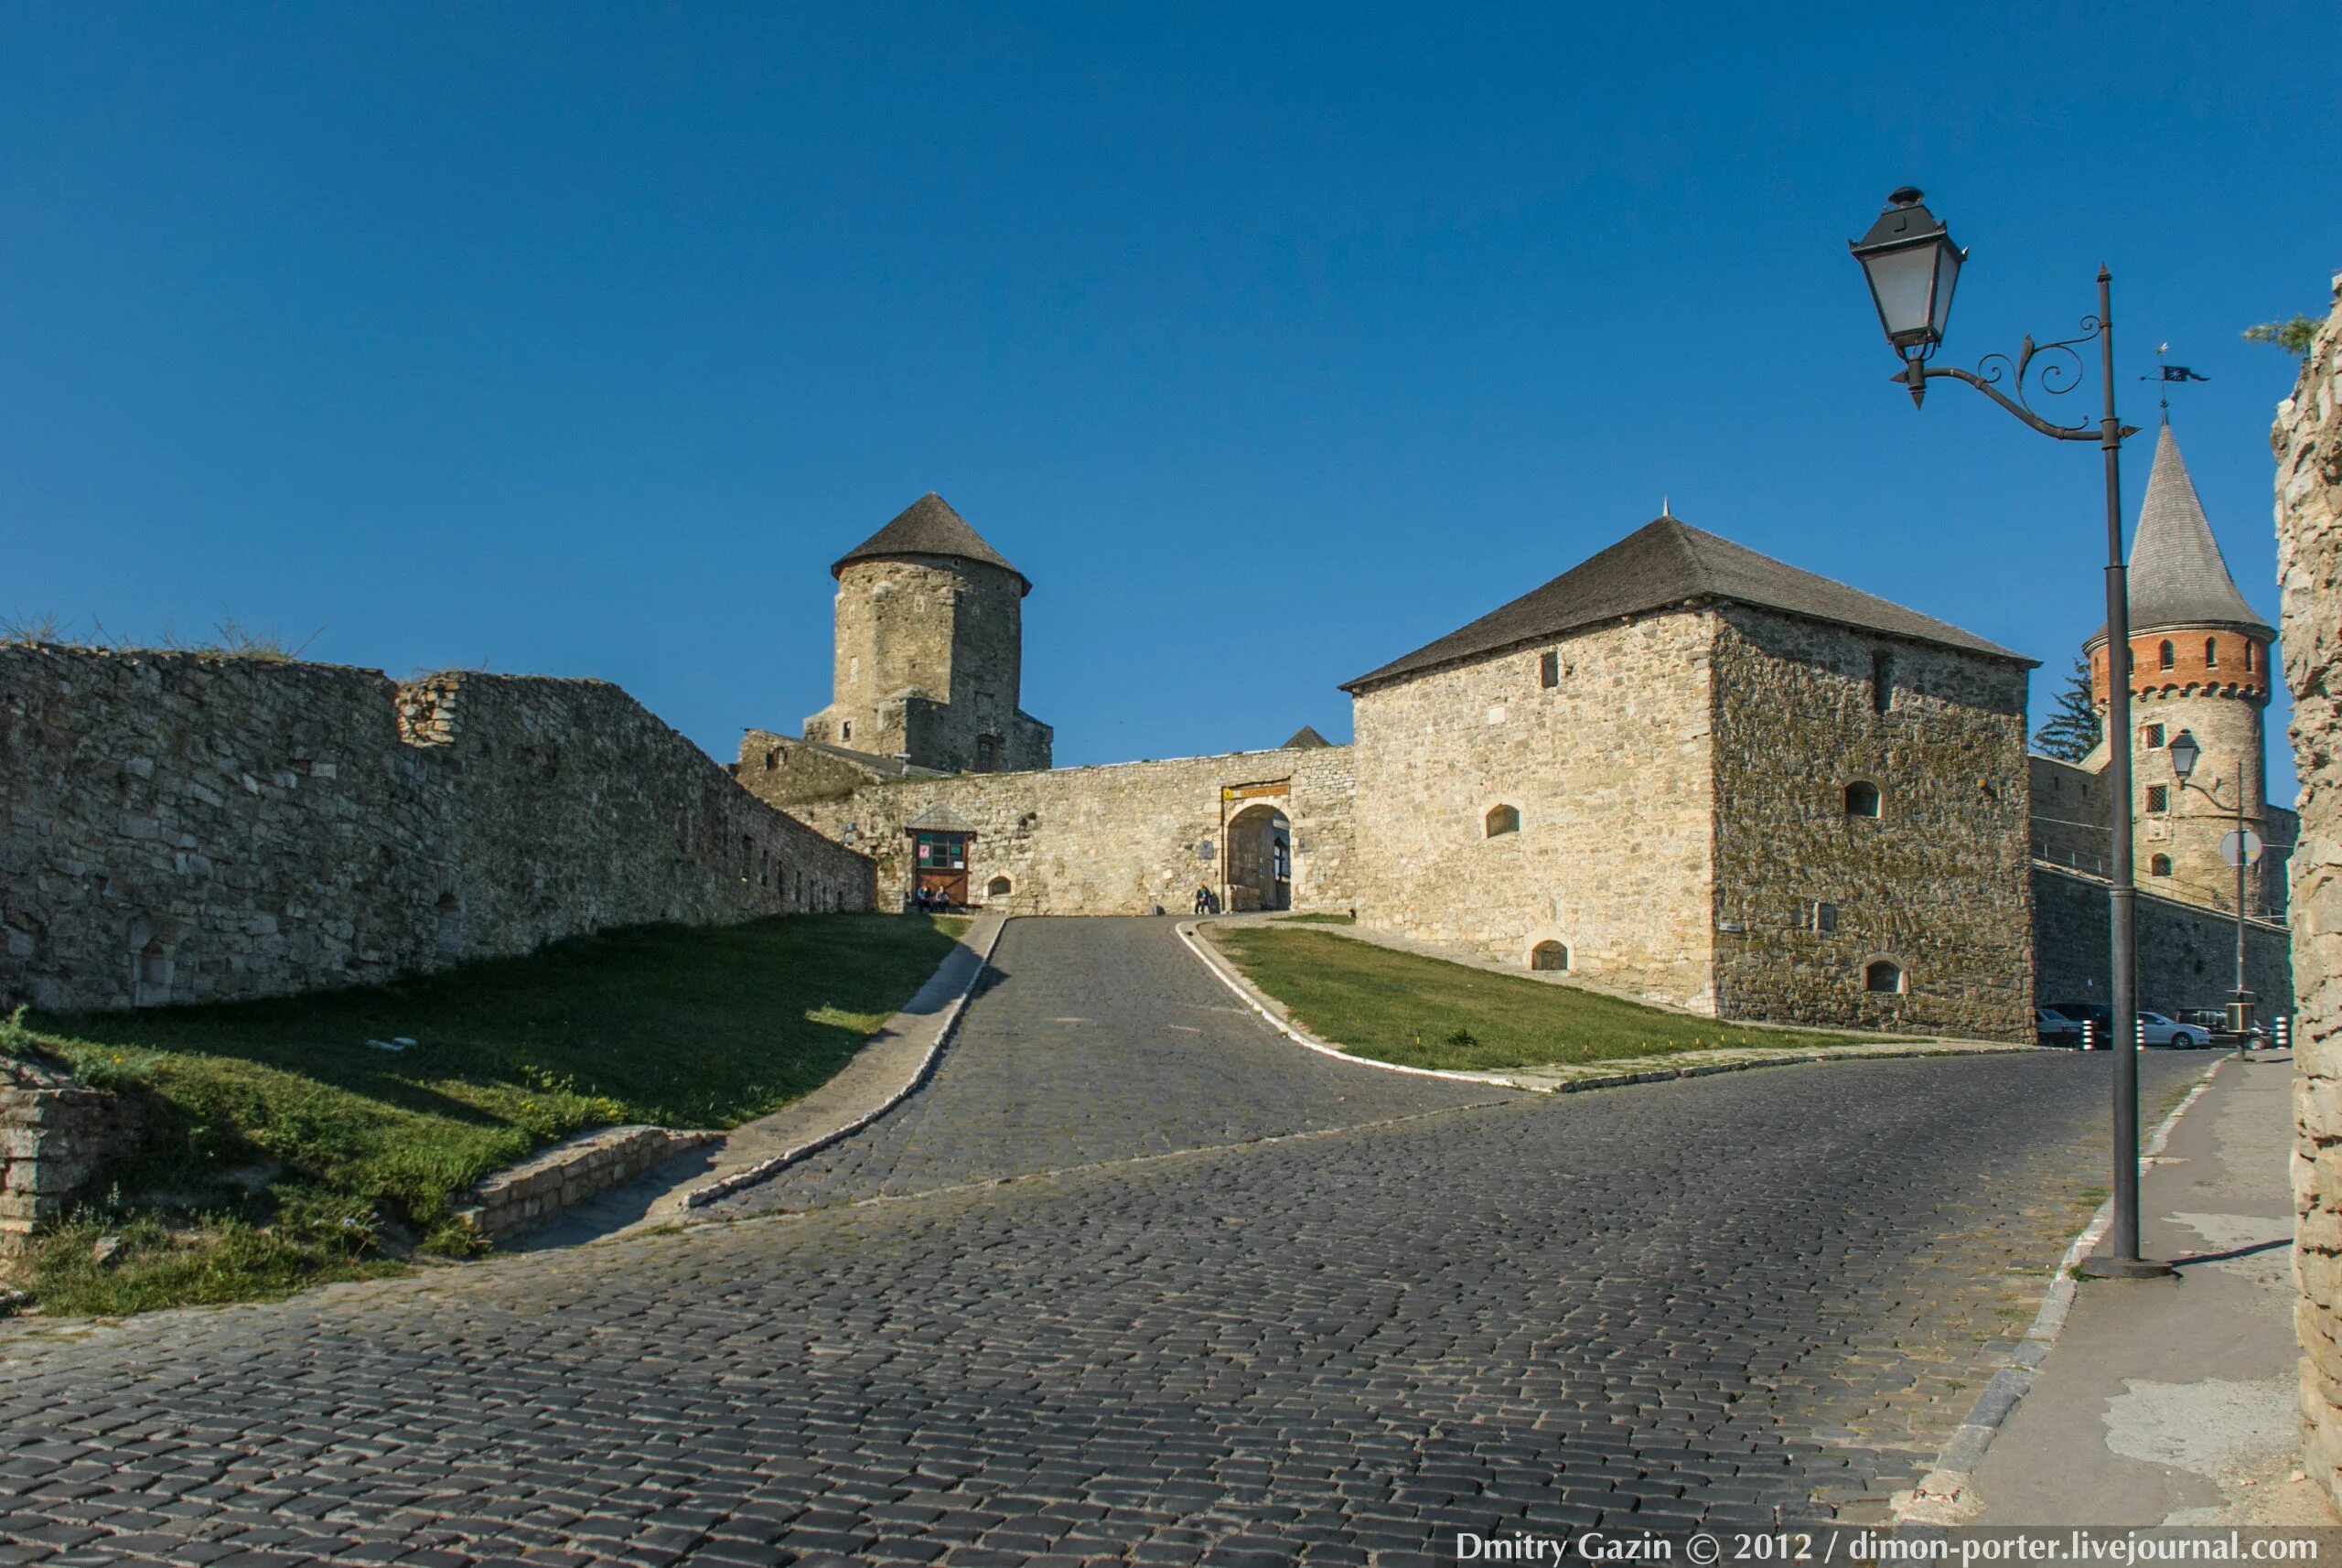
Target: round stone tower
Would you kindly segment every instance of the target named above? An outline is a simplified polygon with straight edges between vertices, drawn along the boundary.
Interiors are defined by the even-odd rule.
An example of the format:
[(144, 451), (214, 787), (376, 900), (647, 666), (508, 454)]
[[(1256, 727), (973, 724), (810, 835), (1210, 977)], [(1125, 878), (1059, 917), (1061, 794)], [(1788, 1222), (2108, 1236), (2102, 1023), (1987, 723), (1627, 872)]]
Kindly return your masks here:
[[(2268, 839), (2264, 781), (2264, 711), (2270, 696), (2272, 629), (2247, 605), (2229, 572), (2167, 422), (2162, 428), (2130, 558), (2132, 708), (2136, 871), (2141, 888), (2232, 910), (2236, 873), (2220, 858), (2220, 840), (2235, 827), (2240, 793), (2246, 823)], [(2282, 885), (2271, 883), (2273, 855), (2247, 872), (2246, 903), (2252, 913), (2282, 908)], [(2109, 689), (2109, 650), (2103, 627), (2089, 643), (2094, 698), (2103, 714)], [(2183, 730), (2192, 736), (2202, 754), (2186, 789), (2176, 779), (2167, 749)]]
[(1047, 768), (1050, 761), (1050, 729), (1021, 713), (1021, 602), (1032, 585), (939, 496), (930, 491), (836, 563), (833, 702), (805, 723), (804, 738), (922, 768), (952, 772)]

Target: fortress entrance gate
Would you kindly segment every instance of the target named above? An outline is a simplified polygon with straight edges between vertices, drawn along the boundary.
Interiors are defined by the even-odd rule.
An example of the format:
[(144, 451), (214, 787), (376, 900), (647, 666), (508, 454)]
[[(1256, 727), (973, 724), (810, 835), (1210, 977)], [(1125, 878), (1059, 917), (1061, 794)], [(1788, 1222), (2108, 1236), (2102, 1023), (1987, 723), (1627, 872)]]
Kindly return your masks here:
[(1291, 839), (1290, 820), (1284, 809), (1290, 799), (1289, 779), (1222, 789), (1223, 908), (1231, 912), (1288, 909), (1292, 901)]

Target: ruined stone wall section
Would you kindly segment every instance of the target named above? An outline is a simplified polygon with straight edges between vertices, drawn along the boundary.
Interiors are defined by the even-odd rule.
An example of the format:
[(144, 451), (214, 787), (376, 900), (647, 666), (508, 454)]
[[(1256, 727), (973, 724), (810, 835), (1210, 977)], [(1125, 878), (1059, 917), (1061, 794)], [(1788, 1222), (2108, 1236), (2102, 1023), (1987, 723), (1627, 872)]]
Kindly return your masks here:
[[(1717, 1007), (1720, 1016), (2026, 1039), (2033, 1037), (2025, 669), (2022, 665), (1734, 605), (1719, 612), (1714, 654), (1716, 834), (1714, 877)], [(1869, 989), (1865, 972), (1883, 961), (1899, 970), (1901, 991)], [(1877, 802), (1849, 800), (1866, 785)]]
[(2293, 959), (2296, 996), (2296, 1265), (2305, 1469), (2342, 1505), (2342, 277), (2337, 277), (2337, 304), (2311, 347), (2293, 396), (2280, 406), (2272, 431), (2284, 675), (2294, 702), (2292, 738), (2299, 783), (2300, 837), (2292, 862)]
[(111, 1161), (135, 1149), (146, 1129), (137, 1101), (82, 1084), (54, 1063), (0, 1057), (0, 1280), (6, 1277), (10, 1262), (19, 1256), (34, 1231), (62, 1218)]
[(870, 865), (747, 793), (716, 764), (616, 687), (602, 682), (449, 673), (399, 686), (371, 670), (170, 653), (120, 653), (37, 645), (0, 649), (0, 997), (64, 1011), (248, 998), (381, 980), (478, 957), (521, 953), (568, 934), (642, 922), (725, 923), (768, 914), (869, 907)]
[(1224, 789), (1283, 782), (1293, 845), (1293, 907), (1297, 910), (1346, 910), (1351, 906), (1351, 779), (1345, 747), (1258, 752), (1043, 771), (892, 781), (794, 808), (810, 825), (876, 858), (881, 907), (901, 908), (913, 884), (912, 819), (945, 808), (975, 834), (969, 847), (969, 897), (983, 906), (1018, 914), (1118, 915), (1189, 911), (1198, 886), (1222, 888)]
[[(1533, 947), (1549, 942), (1566, 950), (1568, 972), (1585, 983), (1673, 1006), (1714, 1010), (1711, 843), (1716, 809), (1712, 753), (1711, 656), (1718, 619), (1713, 613), (1680, 611), (1638, 619), (1359, 690), (1354, 703), (1356, 813), (1353, 881), (1361, 924), (1526, 968)], [(1543, 657), (1555, 655), (1556, 684), (1543, 685)]]
[[(2142, 885), (2135, 904), (2134, 929), (2140, 1007), (2171, 1015), (2186, 1009), (2224, 1007), (2234, 984), (2234, 917), (2161, 896)], [(2036, 1004), (2108, 1001), (2111, 978), (2108, 880), (2038, 861), (2033, 867), (2035, 965)], [(2247, 974), (2264, 1020), (2294, 1010), (2289, 931), (2284, 927), (2264, 920), (2248, 922)]]

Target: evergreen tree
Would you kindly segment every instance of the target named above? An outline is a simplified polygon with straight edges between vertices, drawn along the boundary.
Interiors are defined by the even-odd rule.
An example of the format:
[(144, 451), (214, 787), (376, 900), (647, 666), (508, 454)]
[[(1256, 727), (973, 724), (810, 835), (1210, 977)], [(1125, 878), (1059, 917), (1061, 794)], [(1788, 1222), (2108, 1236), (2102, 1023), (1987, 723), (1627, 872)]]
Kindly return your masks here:
[(2097, 746), (2102, 732), (2101, 719), (2092, 701), (2090, 672), (2087, 659), (2078, 656), (2067, 686), (2058, 693), (2053, 714), (2033, 736), (2033, 747), (2042, 755), (2077, 763)]

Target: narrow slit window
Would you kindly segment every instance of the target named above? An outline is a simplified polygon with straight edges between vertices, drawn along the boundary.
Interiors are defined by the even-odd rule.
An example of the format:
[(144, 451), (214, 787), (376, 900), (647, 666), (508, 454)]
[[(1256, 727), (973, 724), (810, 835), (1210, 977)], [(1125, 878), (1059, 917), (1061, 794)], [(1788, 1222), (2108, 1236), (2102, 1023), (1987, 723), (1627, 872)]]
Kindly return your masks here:
[(2158, 655), (2159, 668), (2164, 671), (2172, 671), (2175, 665), (2175, 649), (2174, 643), (2167, 639), (2160, 642)]
[(2218, 665), (2218, 642), (2216, 639), (2207, 638), (2204, 646), (2204, 661), (2207, 669), (2217, 669)]
[(1882, 650), (1874, 652), (1872, 659), (1872, 700), (1875, 713), (1887, 714), (1893, 707), (1895, 693), (1895, 664), (1892, 653)]
[(1557, 687), (1560, 680), (1560, 662), (1558, 651), (1548, 650), (1540, 658), (1540, 683), (1542, 688), (1551, 689)]

